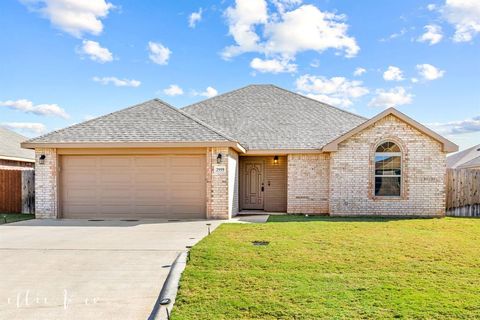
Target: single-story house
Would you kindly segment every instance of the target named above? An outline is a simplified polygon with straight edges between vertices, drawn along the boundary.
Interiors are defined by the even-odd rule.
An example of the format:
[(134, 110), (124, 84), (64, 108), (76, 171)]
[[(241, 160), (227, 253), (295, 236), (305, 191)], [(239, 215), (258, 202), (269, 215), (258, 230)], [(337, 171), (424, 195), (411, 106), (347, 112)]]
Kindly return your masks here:
[(454, 154), (447, 157), (447, 168), (456, 169), (480, 169), (480, 144), (479, 144), (472, 147), (462, 151)]
[(22, 147), (35, 149), (37, 159), (44, 159), (37, 164), (36, 195), (37, 218), (193, 218), (228, 219), (242, 210), (278, 211), (295, 214), (368, 215), (443, 216), (445, 211), (446, 154), (458, 150), (456, 145), (421, 124), (392, 108), (368, 119), (272, 85), (252, 85), (179, 109), (175, 108), (160, 100), (155, 99), (24, 142)]
[(0, 126), (0, 169), (10, 169), (33, 168), (35, 163), (35, 153), (33, 150), (23, 149), (20, 144), (27, 139), (27, 138), (17, 133)]

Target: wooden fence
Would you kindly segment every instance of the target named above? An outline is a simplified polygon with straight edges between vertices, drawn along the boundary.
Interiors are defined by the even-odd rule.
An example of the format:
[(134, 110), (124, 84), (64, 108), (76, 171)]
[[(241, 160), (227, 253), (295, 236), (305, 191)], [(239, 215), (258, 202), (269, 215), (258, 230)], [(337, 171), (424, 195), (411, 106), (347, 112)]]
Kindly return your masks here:
[(34, 170), (17, 170), (13, 169), (11, 170), (0, 170), (0, 213), (34, 213), (34, 204), (35, 200), (34, 195)]
[(446, 214), (449, 216), (459, 216), (480, 217), (480, 169), (447, 169), (447, 185)]

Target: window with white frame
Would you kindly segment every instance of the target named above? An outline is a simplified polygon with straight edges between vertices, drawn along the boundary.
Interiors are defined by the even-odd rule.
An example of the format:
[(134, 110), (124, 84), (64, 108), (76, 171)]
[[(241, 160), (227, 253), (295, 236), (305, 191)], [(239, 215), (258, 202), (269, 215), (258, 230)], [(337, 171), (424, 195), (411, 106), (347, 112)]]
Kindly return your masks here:
[(402, 172), (402, 155), (401, 150), (398, 145), (393, 142), (388, 141), (381, 144), (377, 147), (375, 154), (375, 196), (386, 197), (399, 197), (401, 194)]

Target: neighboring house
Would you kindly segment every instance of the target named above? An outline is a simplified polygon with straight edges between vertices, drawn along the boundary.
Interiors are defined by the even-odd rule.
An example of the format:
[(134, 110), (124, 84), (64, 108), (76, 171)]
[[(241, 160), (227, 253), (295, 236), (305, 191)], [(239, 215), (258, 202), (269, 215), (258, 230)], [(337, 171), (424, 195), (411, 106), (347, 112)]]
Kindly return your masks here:
[(424, 126), (392, 108), (368, 119), (271, 85), (251, 85), (195, 104), (179, 110), (157, 99), (140, 104), (27, 141), (22, 146), (35, 149), (37, 159), (42, 158), (44, 163), (37, 165), (36, 205), (38, 218), (193, 218), (228, 219), (242, 210), (259, 210), (306, 214), (420, 216), (443, 216), (445, 209), (445, 192), (446, 154), (458, 150), (457, 146)]
[(479, 144), (472, 147), (447, 157), (447, 167), (454, 169), (480, 169), (480, 144)]
[(35, 152), (31, 150), (23, 149), (20, 144), (28, 139), (21, 135), (0, 126), (0, 169), (19, 169), (23, 167), (30, 168), (34, 168), (35, 158)]
[(21, 149), (21, 143), (28, 139), (23, 136), (0, 126), (0, 213), (34, 213), (34, 176), (35, 154), (34, 150)]

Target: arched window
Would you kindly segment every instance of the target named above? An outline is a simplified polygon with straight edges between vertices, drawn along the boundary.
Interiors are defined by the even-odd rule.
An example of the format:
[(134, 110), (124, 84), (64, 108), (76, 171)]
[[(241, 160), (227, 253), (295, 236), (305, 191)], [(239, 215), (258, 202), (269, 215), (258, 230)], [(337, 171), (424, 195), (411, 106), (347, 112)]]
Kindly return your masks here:
[(401, 196), (402, 166), (402, 152), (398, 145), (393, 142), (388, 141), (381, 144), (377, 147), (375, 154), (375, 196), (396, 197)]

